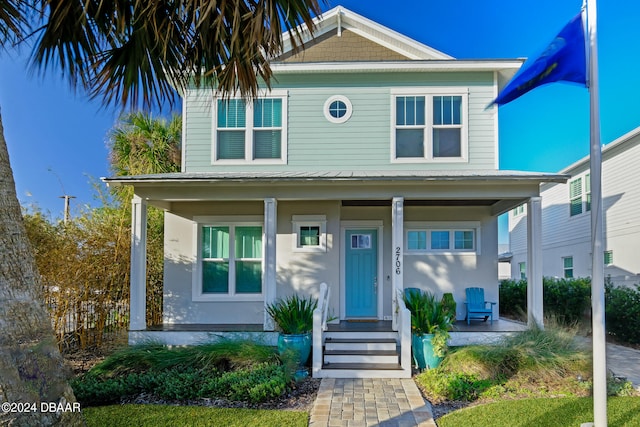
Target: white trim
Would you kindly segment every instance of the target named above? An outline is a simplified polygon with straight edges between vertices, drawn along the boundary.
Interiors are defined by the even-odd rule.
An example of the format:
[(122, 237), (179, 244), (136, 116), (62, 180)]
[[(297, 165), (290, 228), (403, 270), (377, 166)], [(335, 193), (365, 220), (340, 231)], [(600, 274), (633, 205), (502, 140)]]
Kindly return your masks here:
[[(245, 159), (217, 159), (217, 128), (218, 100), (222, 99), (224, 95), (212, 96), (211, 137), (212, 144), (211, 151), (211, 165), (241, 165), (264, 164), (287, 164), (288, 154), (288, 90), (276, 90), (270, 91), (260, 90), (255, 100), (266, 99), (282, 99), (281, 145), (281, 157), (277, 159), (254, 159), (253, 146), (253, 100), (246, 100), (246, 115), (244, 131), (245, 133)], [(237, 100), (242, 98), (238, 96), (229, 98)]]
[[(194, 216), (193, 221), (192, 272), (192, 301), (197, 302), (232, 301), (263, 301), (265, 296), (265, 256), (264, 251), (265, 231), (264, 216), (237, 216), (233, 217), (225, 216)], [(236, 226), (262, 226), (263, 242), (262, 267), (262, 292), (253, 294), (235, 294), (231, 287), (228, 294), (206, 294), (202, 292), (202, 278), (201, 235), (202, 227), (208, 225), (238, 227)], [(235, 250), (231, 246), (234, 235), (230, 234), (230, 252)], [(231, 283), (233, 278), (230, 272), (229, 282)]]
[[(338, 6), (314, 18), (314, 31), (312, 36), (305, 24), (300, 25), (298, 29), (303, 39), (304, 44), (337, 28), (346, 29), (358, 33), (367, 39), (384, 46), (411, 59), (452, 59), (452, 57), (446, 54), (421, 43), (369, 19), (355, 13), (341, 6)], [(291, 32), (284, 32), (282, 36), (283, 44), (283, 53), (289, 53), (292, 49)]]
[[(405, 88), (392, 88), (390, 92), (390, 105), (391, 109), (390, 120), (390, 162), (399, 164), (442, 163), (469, 163), (469, 87), (407, 87)], [(424, 148), (424, 157), (404, 157), (398, 158), (396, 154), (396, 97), (425, 97), (425, 124), (418, 127), (424, 130), (423, 138)], [(434, 96), (460, 96), (462, 101), (461, 110), (461, 125), (454, 128), (460, 128), (460, 157), (433, 157), (433, 131), (434, 127), (432, 114)]]
[(146, 330), (146, 274), (147, 252), (147, 201), (135, 194), (132, 200), (131, 247), (130, 270), (130, 319), (129, 330)]
[(263, 325), (264, 330), (275, 330), (275, 325), (273, 320), (265, 308), (276, 300), (277, 288), (277, 202), (276, 198), (264, 198), (264, 205), (263, 248), (263, 277), (262, 288), (265, 307)]
[[(330, 97), (326, 100), (324, 104), (323, 111), (324, 116), (328, 121), (332, 123), (339, 124), (347, 122), (351, 117), (353, 111), (353, 107), (351, 102), (346, 96), (340, 95), (335, 95)], [(331, 104), (336, 101), (339, 101), (344, 103), (346, 107), (346, 113), (341, 117), (337, 118), (332, 116), (329, 110)]]
[[(319, 253), (328, 251), (326, 243), (327, 239), (326, 224), (327, 224), (326, 215), (292, 215), (292, 252), (309, 253)], [(319, 227), (319, 246), (300, 246), (299, 241), (299, 231), (301, 226), (315, 226)]]
[[(391, 249), (392, 263), (391, 279), (392, 293), (392, 326), (394, 330), (398, 330), (398, 316), (401, 316), (401, 313), (396, 312), (398, 290), (404, 290), (404, 234), (404, 197), (394, 197), (392, 200), (392, 245)], [(404, 325), (406, 328), (411, 326)]]
[(519, 60), (495, 61), (470, 61), (449, 59), (447, 60), (417, 60), (413, 61), (355, 62), (298, 63), (285, 63), (281, 62), (271, 64), (272, 71), (283, 74), (288, 73), (321, 72), (350, 72), (357, 73), (384, 72), (411, 72), (415, 71), (430, 72), (443, 72), (450, 71), (454, 72), (492, 71), (505, 72), (510, 71), (509, 76), (513, 75), (522, 65), (523, 61)]
[(340, 221), (340, 302), (340, 320), (346, 319), (346, 249), (346, 239), (345, 234), (347, 229), (351, 230), (368, 229), (377, 229), (378, 233), (378, 260), (377, 264), (378, 268), (377, 319), (383, 321), (383, 301), (384, 287), (383, 250), (384, 246), (383, 235), (383, 220), (366, 220), (360, 221), (354, 220)]
[(186, 172), (186, 154), (187, 128), (187, 103), (189, 98), (192, 91), (187, 89), (184, 94), (181, 111), (182, 115), (181, 126), (181, 172)]

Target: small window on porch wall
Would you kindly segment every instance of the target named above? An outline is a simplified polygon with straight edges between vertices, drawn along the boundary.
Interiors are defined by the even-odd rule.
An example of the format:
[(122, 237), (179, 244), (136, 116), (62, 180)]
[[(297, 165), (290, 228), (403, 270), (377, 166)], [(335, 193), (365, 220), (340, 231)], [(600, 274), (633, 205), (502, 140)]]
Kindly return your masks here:
[(443, 253), (479, 254), (479, 223), (461, 222), (457, 223), (421, 222), (406, 222), (407, 229), (405, 238), (407, 254), (434, 253), (444, 254)]
[(293, 252), (326, 252), (326, 217), (323, 215), (292, 215), (293, 241)]
[(255, 294), (262, 294), (262, 227), (257, 225), (227, 225), (223, 226), (202, 226), (201, 254), (202, 264), (202, 294), (228, 295)]

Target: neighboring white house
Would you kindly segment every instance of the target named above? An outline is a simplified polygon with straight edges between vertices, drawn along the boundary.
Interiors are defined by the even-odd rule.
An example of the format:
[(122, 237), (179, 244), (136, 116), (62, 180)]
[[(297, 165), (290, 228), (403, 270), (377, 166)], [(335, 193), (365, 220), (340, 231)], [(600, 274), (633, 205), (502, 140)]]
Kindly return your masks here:
[[(640, 175), (638, 171), (640, 163), (640, 128), (637, 128), (603, 147), (602, 182), (604, 247), (605, 277), (609, 276), (613, 282), (620, 284), (640, 284)], [(591, 277), (592, 260), (590, 234), (590, 224), (591, 196), (589, 176), (589, 158), (585, 157), (559, 172), (572, 176), (567, 184), (547, 183), (541, 185), (542, 207), (542, 217), (543, 275), (553, 277)], [(521, 206), (509, 212), (509, 227), (511, 259), (511, 278), (523, 278), (526, 274), (527, 251), (526, 240), (526, 206)]]
[[(284, 54), (271, 63), (274, 74), (271, 91), (263, 90), (257, 100), (227, 99), (207, 88), (190, 88), (183, 95), (183, 140), (181, 173), (105, 178), (108, 184), (134, 186), (130, 337), (133, 341), (150, 337), (181, 343), (217, 335), (219, 331), (254, 331), (267, 336), (275, 327), (265, 311), (265, 305), (294, 293), (319, 297), (323, 281), (331, 289), (327, 307), (342, 323), (373, 322), (393, 325), (394, 332), (409, 331), (410, 324), (400, 324), (403, 289), (411, 287), (432, 291), (438, 298), (450, 292), (458, 302), (457, 318), (465, 318), (465, 287), (484, 287), (486, 300), (498, 301), (498, 216), (525, 202), (540, 213), (539, 184), (566, 181), (565, 175), (498, 170), (498, 108), (486, 108), (522, 64), (521, 60), (458, 60), (338, 6), (317, 19), (315, 38), (308, 37), (301, 52), (294, 52), (288, 42)], [(164, 329), (163, 337), (148, 329), (145, 319), (145, 238), (146, 204), (165, 209)], [(539, 263), (540, 216), (534, 216), (530, 223), (533, 283), (529, 297), (530, 320), (542, 320), (542, 278)], [(411, 368), (403, 362), (403, 375), (411, 376)], [(341, 375), (334, 373), (314, 370), (314, 375)], [(399, 342), (405, 355), (410, 347)]]

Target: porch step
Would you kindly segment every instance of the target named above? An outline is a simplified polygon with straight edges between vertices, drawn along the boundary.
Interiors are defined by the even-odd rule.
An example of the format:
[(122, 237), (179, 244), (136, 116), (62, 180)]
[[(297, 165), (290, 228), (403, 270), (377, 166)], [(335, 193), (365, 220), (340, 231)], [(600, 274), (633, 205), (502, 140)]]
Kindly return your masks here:
[(323, 376), (338, 378), (392, 378), (400, 376), (403, 372), (400, 363), (400, 355), (397, 332), (385, 330), (363, 331), (326, 331), (323, 353)]
[(332, 378), (397, 378), (402, 377), (403, 370), (398, 363), (332, 363), (328, 364), (324, 364), (322, 368), (323, 373), (323, 377)]
[(362, 365), (374, 364), (376, 365), (397, 364), (398, 360), (398, 352), (395, 350), (329, 350), (324, 352), (324, 362), (326, 365), (341, 364), (352, 364), (356, 363)]
[[(325, 339), (325, 351), (348, 351), (392, 351), (396, 352), (397, 342), (394, 338), (335, 338), (332, 336)], [(359, 333), (361, 337), (367, 334)]]

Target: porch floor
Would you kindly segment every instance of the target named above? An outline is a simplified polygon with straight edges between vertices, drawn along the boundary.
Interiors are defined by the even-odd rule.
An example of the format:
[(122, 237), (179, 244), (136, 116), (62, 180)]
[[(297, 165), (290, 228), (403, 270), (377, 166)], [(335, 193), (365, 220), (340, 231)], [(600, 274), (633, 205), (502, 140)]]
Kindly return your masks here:
[[(163, 324), (147, 327), (146, 331), (163, 332), (263, 332), (263, 324)], [(470, 326), (463, 320), (458, 320), (453, 327), (452, 332), (515, 332), (527, 330), (527, 325), (523, 323), (501, 318), (496, 320), (492, 324), (488, 321), (476, 320), (472, 320)], [(362, 331), (363, 332), (387, 332), (392, 331), (392, 321), (386, 321), (360, 322), (355, 321), (341, 321), (338, 323), (328, 323), (327, 330), (333, 332), (347, 331), (352, 332)]]
[(263, 332), (263, 324), (161, 324), (163, 325), (148, 326), (146, 330), (148, 331), (161, 332)]
[(453, 332), (509, 332), (518, 332), (527, 330), (527, 324), (511, 320), (501, 318), (497, 320), (494, 320), (492, 325), (489, 321), (476, 320), (472, 320), (469, 326), (465, 320), (457, 320), (453, 328)]

